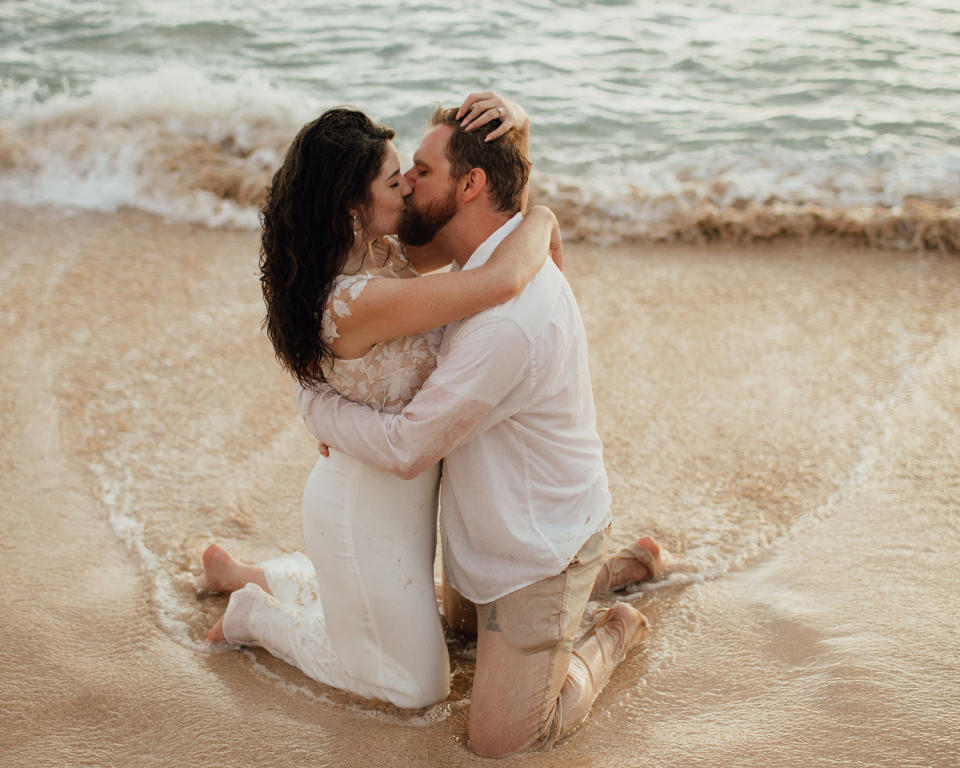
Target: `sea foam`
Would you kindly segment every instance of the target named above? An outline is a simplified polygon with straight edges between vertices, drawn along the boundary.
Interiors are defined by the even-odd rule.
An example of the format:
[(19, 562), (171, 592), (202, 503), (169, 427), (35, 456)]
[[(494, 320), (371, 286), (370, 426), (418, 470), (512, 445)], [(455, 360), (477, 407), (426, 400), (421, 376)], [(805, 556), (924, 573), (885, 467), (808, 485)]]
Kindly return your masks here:
[[(257, 228), (264, 193), (293, 135), (316, 111), (302, 92), (277, 86), (250, 72), (224, 83), (187, 67), (167, 66), (146, 74), (128, 74), (96, 82), (82, 94), (68, 88), (53, 94), (35, 82), (5, 87), (0, 94), (0, 200), (27, 206), (50, 206), (106, 211), (129, 207), (209, 227)], [(745, 242), (827, 235), (887, 248), (960, 250), (960, 156), (932, 153), (928, 158), (887, 153), (858, 159), (827, 152), (770, 150), (743, 157), (717, 146), (693, 155), (686, 152), (595, 174), (534, 173), (532, 200), (555, 208), (568, 240), (610, 244), (635, 241), (686, 242), (730, 241)], [(397, 139), (406, 155), (416, 136)]]

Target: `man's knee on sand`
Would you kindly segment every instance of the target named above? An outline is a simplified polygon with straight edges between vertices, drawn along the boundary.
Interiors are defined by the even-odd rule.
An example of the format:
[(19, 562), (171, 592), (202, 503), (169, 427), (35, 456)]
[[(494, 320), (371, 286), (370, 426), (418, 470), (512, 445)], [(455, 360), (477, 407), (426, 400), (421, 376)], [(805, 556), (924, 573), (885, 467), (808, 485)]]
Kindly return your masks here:
[(562, 722), (561, 699), (557, 695), (535, 713), (527, 713), (526, 717), (510, 708), (502, 706), (496, 701), (483, 702), (479, 707), (472, 701), (469, 725), (469, 746), (472, 751), (484, 757), (501, 758), (523, 752), (549, 750), (559, 738)]
[(546, 622), (531, 622), (528, 627), (517, 627), (520, 612), (512, 610), (508, 599), (477, 607), (477, 615), (479, 627), (477, 661), (471, 705), (469, 728), (470, 746), (473, 751), (487, 757), (503, 757), (517, 752), (548, 748), (555, 740), (560, 728), (559, 696), (570, 660), (570, 637), (557, 637), (557, 630), (549, 631)]
[(516, 752), (549, 749), (560, 735), (563, 721), (561, 693), (568, 677), (574, 641), (592, 586), (605, 554), (607, 533), (602, 531), (590, 538), (563, 572), (520, 589), (488, 604), (477, 606), (478, 638), (477, 660), (469, 728), (471, 750), (485, 756), (504, 757)]

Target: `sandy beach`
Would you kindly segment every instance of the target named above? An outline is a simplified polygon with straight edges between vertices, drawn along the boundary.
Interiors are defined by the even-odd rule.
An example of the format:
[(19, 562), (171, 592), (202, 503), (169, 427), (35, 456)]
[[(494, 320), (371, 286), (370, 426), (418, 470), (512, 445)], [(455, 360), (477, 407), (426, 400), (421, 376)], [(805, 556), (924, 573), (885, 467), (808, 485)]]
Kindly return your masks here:
[[(568, 246), (566, 269), (587, 323), (596, 402), (613, 498), (616, 542), (651, 532), (700, 567), (700, 575), (629, 595), (654, 624), (650, 642), (619, 669), (582, 728), (552, 753), (510, 759), (518, 766), (951, 766), (960, 763), (960, 654), (956, 626), (960, 591), (960, 257), (937, 252), (866, 249), (825, 240), (782, 240), (766, 244)], [(197, 595), (192, 583), (205, 545), (217, 540), (251, 561), (300, 548), (300, 495), (317, 450), (295, 411), (292, 388), (262, 333), (256, 232), (212, 230), (133, 211), (76, 213), (6, 206), (0, 213), (1, 492), (3, 535), (0, 539), (0, 766), (459, 766), (487, 764), (466, 750), (471, 647), (451, 640), (455, 687), (448, 702), (413, 715), (329, 690), (262, 652), (208, 649), (201, 638), (225, 606), (223, 597)]]

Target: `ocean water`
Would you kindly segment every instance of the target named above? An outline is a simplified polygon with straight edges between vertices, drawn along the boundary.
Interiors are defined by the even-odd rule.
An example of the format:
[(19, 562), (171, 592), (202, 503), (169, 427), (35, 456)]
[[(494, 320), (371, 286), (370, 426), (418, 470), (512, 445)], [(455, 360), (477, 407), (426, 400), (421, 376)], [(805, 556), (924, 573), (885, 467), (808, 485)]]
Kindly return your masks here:
[(477, 2), (195, 2), (80, 0), (8, 0), (0, 6), (0, 199), (28, 205), (53, 205), (106, 210), (130, 206), (212, 226), (256, 227), (261, 193), (298, 126), (330, 106), (351, 103), (398, 130), (401, 153), (410, 157), (433, 104), (456, 104), (471, 90), (493, 88), (521, 102), (532, 115), (536, 197), (557, 208), (570, 235), (605, 242), (634, 237), (668, 239), (752, 238), (834, 232), (895, 246), (960, 248), (960, 10), (944, 0), (885, 0), (728, 3), (670, 0), (654, 4), (619, 0), (584, 2), (537, 0)]

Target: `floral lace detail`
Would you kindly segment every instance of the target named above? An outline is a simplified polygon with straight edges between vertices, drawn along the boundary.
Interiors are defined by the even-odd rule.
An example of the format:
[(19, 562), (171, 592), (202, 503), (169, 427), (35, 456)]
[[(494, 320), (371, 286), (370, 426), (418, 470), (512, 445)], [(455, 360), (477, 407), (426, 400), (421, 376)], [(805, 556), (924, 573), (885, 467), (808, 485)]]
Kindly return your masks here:
[[(349, 399), (389, 412), (398, 412), (409, 402), (436, 366), (436, 357), (443, 331), (436, 329), (425, 333), (377, 343), (362, 358), (325, 361), (322, 370), (329, 385)], [(372, 279), (405, 279), (418, 276), (406, 259), (401, 245), (395, 238), (387, 237), (374, 242), (372, 264), (356, 275), (340, 275), (335, 280), (322, 315), (323, 338), (328, 344), (339, 337), (337, 320), (350, 315), (350, 306)]]
[(358, 297), (369, 280), (375, 275), (367, 273), (354, 275), (341, 275), (336, 278), (322, 316), (323, 337), (328, 343), (340, 337), (336, 322), (337, 318), (341, 318), (351, 315), (349, 304)]

